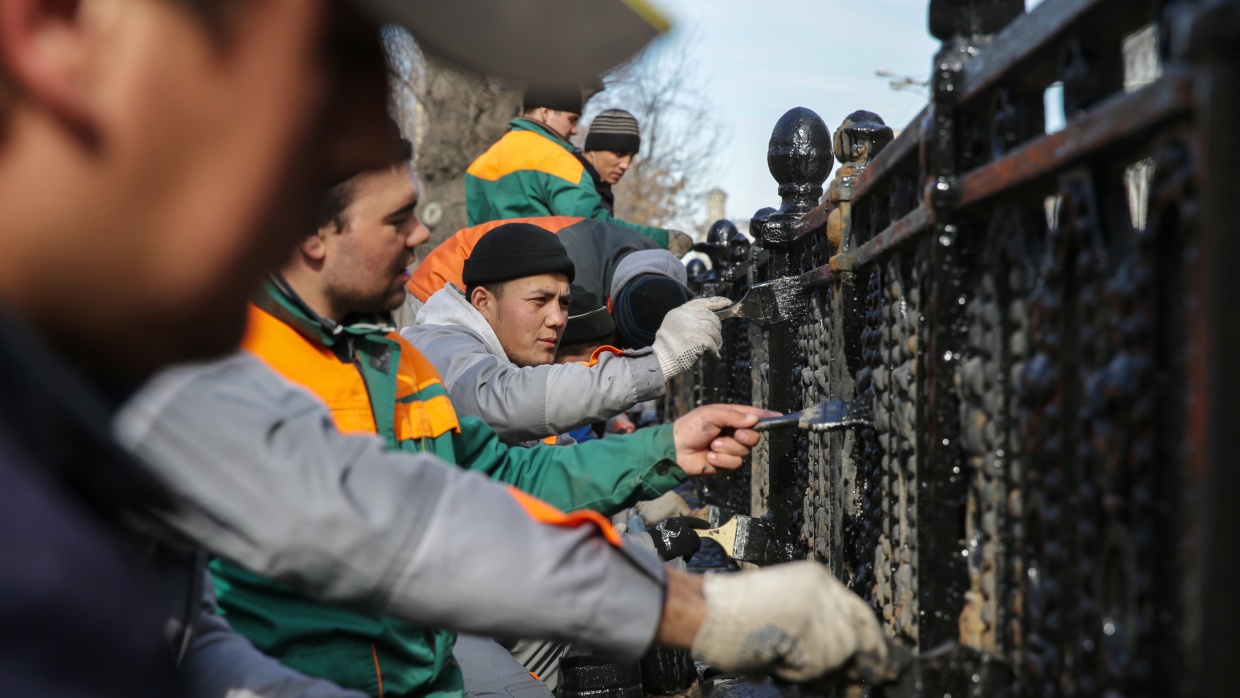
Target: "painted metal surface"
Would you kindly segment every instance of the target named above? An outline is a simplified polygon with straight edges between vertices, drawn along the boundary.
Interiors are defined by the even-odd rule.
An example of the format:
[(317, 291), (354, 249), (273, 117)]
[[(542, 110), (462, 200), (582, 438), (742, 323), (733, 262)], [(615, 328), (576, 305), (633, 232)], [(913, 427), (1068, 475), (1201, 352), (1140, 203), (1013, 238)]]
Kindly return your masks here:
[[(932, 63), (932, 103), (895, 138), (879, 116), (858, 110), (832, 135), (811, 111), (792, 109), (776, 125), (768, 158), (782, 202), (754, 215), (754, 245), (714, 250), (714, 268), (697, 270), (691, 282), (701, 291), (740, 299), (751, 284), (793, 279), (803, 288), (801, 317), (767, 325), (726, 323), (723, 355), (682, 378), (668, 400), (669, 417), (708, 400), (738, 400), (790, 413), (831, 401), (868, 400), (873, 422), (838, 431), (771, 430), (743, 471), (707, 483), (705, 499), (764, 519), (772, 538), (770, 560), (817, 559), (870, 603), (888, 635), (922, 656), (912, 693), (924, 696), (1209, 696), (1234, 694), (1239, 524), (1231, 512), (1240, 477), (1233, 437), (1240, 414), (1240, 368), (1233, 355), (1240, 338), (1240, 216), (1240, 3), (1235, 0), (1046, 0), (1027, 14), (1017, 0), (934, 0), (929, 7), (933, 34), (944, 43)], [(1066, 128), (1045, 134), (1043, 92), (1056, 82), (1063, 84)], [(1152, 22), (1158, 54), (1133, 61), (1126, 39)], [(1157, 74), (1140, 80), (1123, 72), (1141, 64), (1157, 65)], [(832, 155), (840, 162), (824, 197), (821, 188)]]

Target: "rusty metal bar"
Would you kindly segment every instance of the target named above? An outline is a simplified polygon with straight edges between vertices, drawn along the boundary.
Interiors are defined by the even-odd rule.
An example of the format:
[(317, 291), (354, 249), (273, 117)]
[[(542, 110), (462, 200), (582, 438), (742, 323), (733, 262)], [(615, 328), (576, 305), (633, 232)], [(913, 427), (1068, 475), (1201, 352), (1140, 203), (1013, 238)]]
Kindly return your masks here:
[[(1125, 5), (1132, 0), (1047, 0), (1031, 11), (1016, 19), (999, 33), (989, 45), (970, 61), (962, 72), (960, 103), (964, 103), (1002, 80), (1010, 80), (1013, 72), (1018, 72), (1027, 63), (1040, 54), (1053, 52), (1058, 48), (1057, 44), (1079, 28), (1082, 19), (1091, 12), (1107, 10), (1106, 5)], [(1044, 80), (1040, 88), (1049, 85), (1054, 79)]]
[(1188, 112), (1192, 103), (1192, 80), (1184, 75), (1171, 74), (1136, 92), (1115, 96), (1058, 132), (1044, 136), (1019, 148), (1000, 160), (967, 173), (961, 178), (958, 207), (974, 204), (1018, 186), (1040, 179), (1050, 180), (1058, 171), (1091, 157), (1101, 156), (1104, 149), (1150, 130), (1168, 120)]
[(903, 244), (930, 227), (934, 220), (934, 213), (928, 206), (922, 205), (906, 216), (896, 221), (872, 239), (850, 253), (843, 253), (832, 257), (829, 265), (820, 273), (819, 268), (802, 275), (803, 286), (807, 278), (814, 279), (824, 274), (854, 271), (877, 260), (889, 251)]
[(828, 202), (815, 207), (801, 218), (794, 222), (791, 228), (794, 242), (821, 229), (826, 224), (829, 215), (834, 206)]
[[(999, 161), (967, 173), (960, 181), (959, 207), (974, 204), (1013, 188), (1038, 179), (1050, 181), (1057, 172), (1091, 156), (1108, 146), (1138, 135), (1188, 111), (1192, 101), (1192, 80), (1182, 75), (1168, 75), (1155, 83), (1137, 92), (1116, 97), (1062, 130), (1025, 145)], [(906, 216), (898, 220), (855, 251), (834, 256), (829, 265), (801, 274), (802, 285), (808, 287), (825, 284), (833, 272), (854, 271), (881, 258), (884, 254), (927, 229), (933, 221), (933, 211), (923, 205)], [(857, 178), (857, 191), (865, 181), (872, 186), (875, 169), (899, 143), (898, 138)], [(821, 205), (813, 214), (827, 207)]]
[(870, 193), (878, 183), (884, 180), (905, 162), (907, 158), (916, 156), (919, 144), (923, 136), (922, 125), (925, 120), (932, 117), (933, 109), (932, 105), (923, 109), (906, 127), (895, 140), (884, 149), (858, 178), (854, 186), (853, 197), (855, 201)]

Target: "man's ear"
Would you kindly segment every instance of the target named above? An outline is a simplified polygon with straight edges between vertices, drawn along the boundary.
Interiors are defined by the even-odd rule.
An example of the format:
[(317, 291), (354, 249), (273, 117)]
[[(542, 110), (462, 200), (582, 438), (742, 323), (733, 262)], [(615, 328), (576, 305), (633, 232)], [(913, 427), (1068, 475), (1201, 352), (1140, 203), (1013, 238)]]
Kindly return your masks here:
[(98, 31), (89, 6), (92, 0), (1, 0), (0, 5), (0, 71), (21, 97), (34, 102), (69, 131), (93, 147), (98, 139), (92, 92), (100, 57), (102, 32)]
[(299, 246), (300, 253), (312, 262), (321, 263), (324, 261), (327, 255), (327, 237), (335, 233), (335, 227), (334, 223), (320, 228), (316, 233), (308, 236), (303, 239)]
[(492, 294), (483, 287), (479, 286), (474, 289), (469, 300), (473, 307), (485, 316), (492, 307), (494, 300)]

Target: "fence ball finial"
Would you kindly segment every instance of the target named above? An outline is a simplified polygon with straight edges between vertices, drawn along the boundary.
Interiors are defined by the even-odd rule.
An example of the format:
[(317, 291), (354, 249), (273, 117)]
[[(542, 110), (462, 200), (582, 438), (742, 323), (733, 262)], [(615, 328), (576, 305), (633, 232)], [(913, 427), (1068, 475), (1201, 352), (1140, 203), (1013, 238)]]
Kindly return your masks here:
[(770, 216), (776, 212), (776, 209), (772, 207), (765, 207), (760, 209), (751, 217), (749, 230), (751, 234), (756, 241), (762, 241), (764, 238), (764, 229)]
[(847, 116), (834, 135), (834, 145), (835, 157), (841, 164), (855, 168), (863, 168), (887, 145), (894, 139), (894, 133), (878, 114), (864, 110), (858, 110)]
[(815, 207), (823, 192), (822, 186), (833, 166), (831, 135), (823, 120), (814, 112), (801, 106), (784, 113), (775, 126), (769, 142), (767, 159), (770, 172), (779, 185), (778, 192), (782, 199), (780, 208), (768, 221), (764, 238), (768, 242), (777, 244), (788, 241), (790, 221)]

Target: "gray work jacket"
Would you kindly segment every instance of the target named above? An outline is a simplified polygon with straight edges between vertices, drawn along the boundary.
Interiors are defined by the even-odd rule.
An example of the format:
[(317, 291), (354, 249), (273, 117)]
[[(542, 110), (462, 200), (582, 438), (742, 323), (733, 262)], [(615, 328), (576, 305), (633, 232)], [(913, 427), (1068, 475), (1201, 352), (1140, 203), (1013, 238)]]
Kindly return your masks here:
[(210, 551), (319, 600), (460, 632), (572, 642), (635, 661), (651, 644), (662, 610), (664, 574), (660, 561), (634, 546), (613, 547), (593, 525), (567, 527), (536, 522), (502, 485), (429, 456), (386, 451), (379, 437), (338, 433), (326, 405), (246, 352), (216, 362), (167, 370), (155, 377), (119, 413), (113, 426), (119, 440), (145, 462), (170, 493), (172, 505), (154, 513), (160, 522)]
[(657, 358), (650, 348), (616, 354), (602, 353), (592, 367), (577, 362), (523, 368), (509, 361), (494, 331), (480, 313), (467, 302), (463, 292), (451, 283), (432, 295), (417, 315), (417, 325), (401, 329), (401, 334), (433, 363), (460, 414), (478, 417), (495, 429), (503, 443), (511, 444), (563, 434), (580, 427), (608, 419), (641, 402), (664, 396), (667, 387)]

